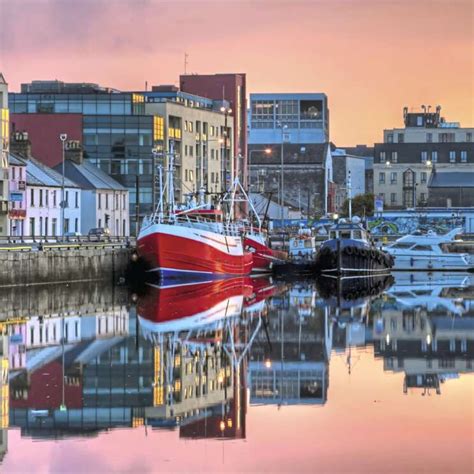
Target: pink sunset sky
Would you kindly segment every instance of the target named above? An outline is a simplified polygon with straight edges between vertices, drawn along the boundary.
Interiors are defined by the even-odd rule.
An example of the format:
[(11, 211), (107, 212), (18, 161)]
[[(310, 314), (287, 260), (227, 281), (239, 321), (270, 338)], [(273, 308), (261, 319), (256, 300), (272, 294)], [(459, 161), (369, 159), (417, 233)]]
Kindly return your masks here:
[(0, 67), (13, 91), (18, 91), (21, 83), (37, 79), (53, 79), (94, 82), (120, 89), (141, 89), (145, 84), (176, 83), (184, 68), (184, 52), (189, 53), (188, 72), (203, 73), (228, 72), (247, 72), (248, 92), (324, 92), (329, 96), (331, 139), (339, 146), (382, 141), (382, 129), (402, 125), (403, 106), (418, 107), (422, 104), (442, 105), (447, 121), (460, 121), (463, 126), (474, 126), (474, 3), (470, 0), (239, 0), (199, 1), (117, 0), (0, 0)]

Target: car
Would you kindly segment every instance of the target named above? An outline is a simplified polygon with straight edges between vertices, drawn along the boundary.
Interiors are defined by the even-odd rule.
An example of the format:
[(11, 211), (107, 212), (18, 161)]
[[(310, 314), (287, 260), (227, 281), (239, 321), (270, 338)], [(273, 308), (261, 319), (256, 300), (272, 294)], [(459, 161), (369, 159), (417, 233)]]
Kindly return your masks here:
[(88, 235), (90, 238), (94, 238), (98, 240), (100, 240), (109, 235), (110, 233), (109, 229), (99, 227), (101, 228), (94, 228), (90, 229)]

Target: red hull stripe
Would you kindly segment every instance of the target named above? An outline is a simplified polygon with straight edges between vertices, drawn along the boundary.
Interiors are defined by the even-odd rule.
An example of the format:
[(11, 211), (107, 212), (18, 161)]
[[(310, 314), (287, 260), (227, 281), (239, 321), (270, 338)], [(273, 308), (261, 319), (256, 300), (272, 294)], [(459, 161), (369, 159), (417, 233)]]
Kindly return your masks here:
[(225, 252), (205, 243), (183, 237), (160, 233), (153, 233), (140, 238), (138, 242), (138, 253), (150, 263), (155, 268), (170, 268), (183, 271), (213, 273), (232, 275), (246, 275), (250, 273), (252, 266), (252, 254), (246, 253), (240, 256), (236, 255), (230, 255)]

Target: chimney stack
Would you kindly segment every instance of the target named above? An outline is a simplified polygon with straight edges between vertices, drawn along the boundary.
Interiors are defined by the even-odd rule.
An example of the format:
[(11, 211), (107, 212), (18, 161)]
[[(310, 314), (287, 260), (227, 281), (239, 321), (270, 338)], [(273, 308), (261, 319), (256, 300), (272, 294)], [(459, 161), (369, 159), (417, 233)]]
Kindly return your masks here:
[(10, 152), (17, 154), (26, 159), (31, 158), (32, 155), (31, 150), (31, 142), (29, 139), (28, 132), (24, 131), (22, 132), (14, 132), (11, 139), (10, 144)]
[(81, 143), (77, 140), (70, 140), (65, 143), (65, 159), (73, 162), (79, 165), (83, 164), (83, 151)]

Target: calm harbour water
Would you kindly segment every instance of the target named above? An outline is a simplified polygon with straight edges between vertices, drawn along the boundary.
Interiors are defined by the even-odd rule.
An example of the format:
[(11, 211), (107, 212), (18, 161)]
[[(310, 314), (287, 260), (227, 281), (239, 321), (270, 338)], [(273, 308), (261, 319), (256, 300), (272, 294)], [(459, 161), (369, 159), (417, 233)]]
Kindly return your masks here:
[(3, 350), (0, 419), (0, 471), (5, 472), (291, 472), (473, 472), (474, 464), (474, 277), (465, 275), (398, 274), (378, 292), (357, 288), (342, 288), (337, 298), (330, 283), (295, 282), (290, 284), (263, 279), (239, 279), (161, 289), (149, 287), (143, 295), (129, 295), (126, 290), (93, 284), (29, 290), (0, 290), (2, 330), (0, 356)]

